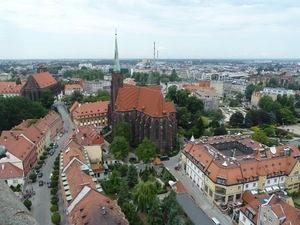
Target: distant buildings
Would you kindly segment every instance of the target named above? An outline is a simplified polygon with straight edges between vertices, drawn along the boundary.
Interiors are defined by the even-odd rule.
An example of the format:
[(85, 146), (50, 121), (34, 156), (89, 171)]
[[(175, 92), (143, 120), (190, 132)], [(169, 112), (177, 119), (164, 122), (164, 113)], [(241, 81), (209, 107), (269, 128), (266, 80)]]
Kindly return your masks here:
[(111, 88), (111, 101), (109, 107), (109, 123), (111, 126), (113, 134), (114, 133), (118, 124), (122, 122), (126, 122), (130, 124), (132, 133), (133, 143), (140, 143), (145, 138), (147, 138), (155, 143), (158, 149), (161, 154), (167, 153), (173, 151), (175, 146), (175, 137), (177, 128), (176, 111), (173, 102), (165, 102), (164, 98), (161, 91), (160, 86), (152, 86), (138, 87), (133, 85), (123, 84), (123, 75), (121, 72), (119, 62), (117, 44), (117, 40), (116, 38), (115, 61), (112, 77)]
[(6, 98), (6, 97), (10, 97), (19, 96), (21, 95), (21, 90), (25, 84), (25, 82), (22, 82), (22, 84), (17, 85), (16, 82), (0, 82), (0, 95), (1, 95)]
[(274, 102), (277, 98), (277, 95), (272, 93), (269, 94), (260, 92), (253, 92), (251, 96), (251, 104), (255, 106), (258, 106), (259, 101), (262, 97), (268, 95), (266, 96), (270, 96), (273, 100)]

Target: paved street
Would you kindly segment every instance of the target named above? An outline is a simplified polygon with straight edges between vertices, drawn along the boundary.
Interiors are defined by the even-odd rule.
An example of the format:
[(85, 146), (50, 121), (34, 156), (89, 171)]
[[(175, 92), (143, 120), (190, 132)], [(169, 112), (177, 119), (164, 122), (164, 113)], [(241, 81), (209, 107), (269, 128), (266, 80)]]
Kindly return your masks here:
[[(49, 155), (45, 162), (46, 162), (41, 169), (43, 176), (42, 178), (38, 178), (36, 183), (27, 183), (24, 189), (29, 189), (33, 188), (36, 192), (35, 196), (30, 199), (32, 202), (31, 212), (32, 212), (34, 218), (42, 225), (52, 225), (51, 218), (52, 213), (50, 211), (51, 204), (50, 201), (50, 188), (47, 187), (47, 184), (44, 184), (44, 186), (38, 186), (38, 181), (41, 180), (48, 181), (53, 168), (52, 169), (56, 156), (58, 156), (62, 145), (70, 133), (74, 126), (71, 121), (68, 114), (61, 105), (57, 107), (62, 116), (64, 123), (64, 128), (67, 132), (57, 141), (58, 145), (57, 149), (53, 156)], [(64, 205), (60, 197), (59, 208), (60, 208), (61, 222), (62, 225), (67, 224), (66, 216), (63, 212), (64, 208)], [(59, 189), (58, 196), (61, 192)], [(69, 127), (69, 132), (68, 130)]]
[[(195, 203), (201, 208), (208, 217), (208, 218), (215, 217), (220, 221), (222, 225), (232, 225), (231, 220), (229, 216), (223, 214), (215, 207), (213, 205), (207, 198), (203, 193), (184, 173), (183, 169), (182, 169), (178, 171), (173, 168), (177, 165), (178, 161), (179, 163), (179, 158), (180, 154), (176, 155), (178, 156), (171, 157), (169, 161), (163, 161), (164, 165), (167, 167), (177, 180), (181, 181), (187, 191), (188, 194), (193, 196), (194, 200), (195, 198)], [(199, 220), (195, 221), (194, 220), (195, 224), (202, 224), (204, 225), (206, 223), (202, 223), (202, 216), (199, 216)]]

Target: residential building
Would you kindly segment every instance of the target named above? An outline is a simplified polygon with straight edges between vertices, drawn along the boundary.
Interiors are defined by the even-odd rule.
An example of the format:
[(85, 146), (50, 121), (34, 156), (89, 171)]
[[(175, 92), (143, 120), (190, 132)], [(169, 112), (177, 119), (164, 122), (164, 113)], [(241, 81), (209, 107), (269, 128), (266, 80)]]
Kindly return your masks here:
[(275, 94), (269, 94), (261, 92), (253, 92), (251, 96), (251, 104), (255, 106), (258, 106), (258, 103), (261, 98), (266, 95), (271, 97), (274, 102), (277, 98), (277, 95)]
[(109, 92), (110, 92), (110, 83), (112, 83), (108, 80), (102, 80), (98, 81), (85, 81), (83, 87), (83, 89), (84, 93), (88, 94), (97, 93), (98, 90), (105, 90)]
[[(50, 142), (51, 142), (55, 141), (55, 137), (62, 131), (63, 127), (63, 121), (60, 115), (54, 111), (50, 111), (46, 116), (42, 118), (43, 122), (44, 123), (49, 127), (50, 131)], [(40, 123), (42, 123), (41, 121)]]
[(299, 192), (300, 177), (299, 173), (300, 169), (300, 151), (295, 145), (291, 145), (272, 147), (268, 147), (258, 142), (252, 140), (250, 136), (242, 135), (227, 135), (223, 136), (207, 137), (189, 142), (182, 151), (182, 159), (184, 171), (199, 188), (207, 195), (210, 200), (218, 205), (239, 202), (244, 191), (249, 190), (264, 193), (270, 193), (285, 190), (289, 192)]
[(121, 209), (117, 204), (117, 201), (111, 199), (103, 193), (103, 190), (90, 166), (91, 164), (86, 149), (76, 142), (76, 138), (74, 134), (65, 144), (60, 158), (60, 181), (64, 202), (67, 209), (67, 215), (69, 224), (81, 224), (100, 225), (113, 224), (128, 225), (129, 223)]
[(122, 122), (127, 122), (131, 126), (132, 138), (132, 143), (140, 143), (145, 138), (146, 138), (155, 143), (158, 150), (161, 154), (172, 152), (175, 146), (175, 137), (177, 128), (176, 111), (173, 102), (165, 102), (164, 98), (161, 91), (160, 86), (150, 86), (140, 87), (132, 85), (123, 84), (123, 75), (120, 68), (117, 44), (117, 36), (115, 42), (115, 58), (111, 86), (111, 101), (109, 107), (109, 125), (111, 125), (113, 135), (118, 124)]
[(21, 90), (25, 84), (25, 82), (22, 82), (22, 84), (17, 85), (16, 82), (0, 82), (0, 95), (6, 98), (6, 97), (10, 97), (19, 96), (21, 95)]
[(79, 78), (70, 78), (70, 80), (71, 84), (75, 84), (80, 85), (83, 89), (84, 83), (83, 79)]
[(5, 163), (0, 163), (0, 178), (4, 180), (7, 184), (9, 186), (15, 186), (19, 185), (23, 186), (25, 181), (24, 182), (24, 177), (23, 170), (17, 167), (13, 164), (9, 162), (3, 162)]
[(65, 95), (73, 95), (71, 94), (75, 91), (79, 91), (81, 93), (83, 90), (82, 86), (81, 86), (78, 84), (67, 84), (66, 83), (65, 88), (64, 92), (65, 90)]
[(97, 127), (102, 126), (107, 126), (108, 110), (109, 101), (97, 102), (95, 102), (80, 104), (76, 101), (71, 107), (70, 110), (71, 118), (75, 125), (75, 126), (79, 127), (83, 126), (96, 125)]
[(102, 147), (104, 146), (104, 138), (97, 130), (97, 126), (95, 125), (91, 125), (87, 126), (77, 127), (75, 131), (74, 131), (76, 135), (77, 141), (79, 143), (82, 145), (86, 146), (99, 145)]
[(265, 225), (269, 224), (280, 225), (296, 225), (300, 224), (300, 210), (294, 207), (293, 201), (289, 201), (290, 197), (281, 194), (275, 195), (276, 194), (268, 195), (262, 195), (254, 194), (248, 191), (246, 191), (243, 195), (244, 206), (240, 209), (239, 214), (239, 225)]
[(285, 94), (289, 97), (289, 96), (294, 95), (295, 95), (295, 91), (290, 89), (273, 88), (266, 87), (265, 87), (262, 92), (262, 93), (266, 94), (270, 94), (281, 95), (281, 96)]
[(37, 69), (38, 73), (32, 75), (28, 77), (28, 79), (26, 83), (22, 88), (21, 93), (22, 96), (25, 96), (29, 98), (33, 101), (38, 101), (41, 97), (42, 99), (42, 91), (45, 90), (50, 90), (54, 96), (58, 99), (62, 98), (61, 93), (61, 83), (60, 81), (55, 79), (49, 72), (47, 72), (45, 67), (42, 66)]

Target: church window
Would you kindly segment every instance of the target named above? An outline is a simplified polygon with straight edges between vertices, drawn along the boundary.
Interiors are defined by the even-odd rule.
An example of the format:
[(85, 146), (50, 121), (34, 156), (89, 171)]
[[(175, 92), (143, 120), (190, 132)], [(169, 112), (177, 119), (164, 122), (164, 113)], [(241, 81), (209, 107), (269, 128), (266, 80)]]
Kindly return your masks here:
[(160, 121), (156, 120), (155, 125), (155, 139), (159, 139), (159, 122)]

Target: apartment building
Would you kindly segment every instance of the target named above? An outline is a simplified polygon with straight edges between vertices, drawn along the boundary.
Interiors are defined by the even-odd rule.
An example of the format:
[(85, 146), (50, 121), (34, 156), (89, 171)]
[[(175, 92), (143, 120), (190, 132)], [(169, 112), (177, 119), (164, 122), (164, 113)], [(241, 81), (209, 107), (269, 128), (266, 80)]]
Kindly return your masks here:
[(71, 106), (70, 110), (71, 118), (74, 123), (77, 127), (93, 125), (100, 126), (106, 126), (107, 124), (107, 119), (108, 107), (109, 101), (105, 101), (101, 102), (96, 102), (80, 104), (76, 102)]
[(291, 145), (272, 147), (268, 147), (258, 142), (252, 140), (250, 136), (240, 135), (227, 135), (223, 136), (207, 137), (189, 142), (182, 151), (182, 157), (183, 167), (186, 174), (209, 198), (210, 200), (218, 205), (224, 205), (235, 202), (239, 203), (244, 192), (248, 190), (258, 193), (273, 193), (281, 190), (285, 190), (289, 192), (299, 192), (300, 176), (299, 172), (300, 170), (300, 152), (295, 145)]
[(270, 94), (259, 92), (253, 92), (251, 96), (251, 104), (255, 106), (258, 106), (258, 103), (259, 101), (262, 97), (267, 95), (271, 97), (274, 102), (277, 98), (277, 95), (275, 94)]

